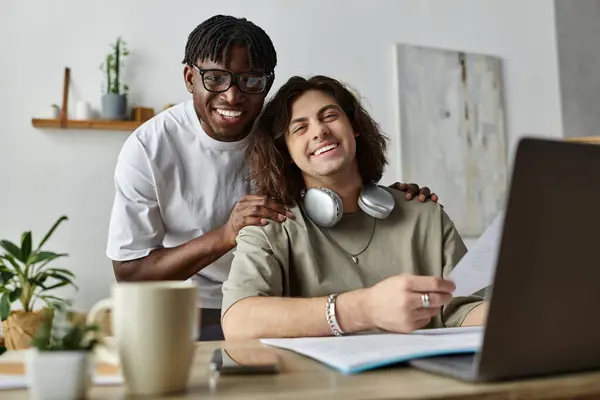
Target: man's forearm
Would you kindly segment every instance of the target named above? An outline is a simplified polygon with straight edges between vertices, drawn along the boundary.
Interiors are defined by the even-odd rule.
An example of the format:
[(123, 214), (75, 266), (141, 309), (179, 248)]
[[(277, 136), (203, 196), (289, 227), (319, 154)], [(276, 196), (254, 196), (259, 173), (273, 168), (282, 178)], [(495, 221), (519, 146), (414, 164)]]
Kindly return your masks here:
[(115, 276), (118, 281), (141, 281), (164, 280), (185, 280), (196, 274), (200, 270), (209, 265), (234, 247), (224, 239), (222, 228), (218, 228), (190, 241), (176, 247), (153, 250), (148, 256), (136, 260), (121, 262), (113, 262)]
[[(296, 298), (270, 297), (249, 297), (234, 304), (226, 313), (223, 319), (223, 329), (226, 339), (238, 339), (276, 337), (294, 337), (327, 336), (331, 335), (331, 330), (326, 318), (326, 297), (304, 299)], [(365, 303), (366, 289), (349, 292), (339, 295), (336, 304), (336, 317), (341, 328), (347, 333), (358, 332), (371, 327), (368, 317), (362, 308)]]
[(487, 301), (480, 304), (475, 307), (470, 311), (462, 322), (461, 326), (480, 326), (485, 324), (487, 316), (489, 304)]

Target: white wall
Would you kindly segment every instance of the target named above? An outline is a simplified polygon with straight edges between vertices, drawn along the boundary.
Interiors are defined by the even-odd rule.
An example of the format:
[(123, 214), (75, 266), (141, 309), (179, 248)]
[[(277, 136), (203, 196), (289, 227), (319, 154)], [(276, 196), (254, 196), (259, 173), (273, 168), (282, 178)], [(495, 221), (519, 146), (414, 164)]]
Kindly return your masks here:
[(400, 179), (398, 152), (398, 134), (391, 81), (393, 74), (393, 44), (397, 41), (499, 55), (503, 58), (508, 126), (512, 148), (521, 134), (530, 132), (561, 136), (561, 124), (556, 58), (553, 4), (545, 0), (455, 0), (451, 2), (416, 0), (361, 1), (335, 0), (286, 1), (270, 0), (231, 0), (220, 4), (193, 0), (149, 1), (3, 0), (0, 10), (0, 131), (0, 238), (17, 238), (24, 229), (32, 229), (38, 239), (60, 214), (66, 214), (71, 218), (48, 244), (48, 249), (72, 254), (63, 264), (77, 273), (80, 290), (76, 298), (78, 307), (85, 308), (106, 295), (113, 278), (111, 265), (104, 255), (107, 227), (112, 197), (112, 174), (116, 157), (127, 134), (123, 132), (35, 130), (29, 122), (47, 104), (60, 103), (64, 65), (72, 68), (71, 110), (76, 100), (83, 99), (99, 106), (101, 76), (98, 66), (109, 49), (108, 44), (121, 33), (132, 51), (127, 79), (131, 89), (131, 103), (161, 109), (164, 105), (189, 98), (182, 81), (182, 59), (187, 35), (204, 19), (216, 13), (246, 16), (261, 26), (271, 35), (279, 54), (276, 87), (292, 74), (328, 74), (349, 82), (367, 99), (374, 116), (394, 141), (384, 184)]
[(600, 25), (598, 21), (600, 17), (600, 0), (580, 0), (573, 2), (555, 0), (557, 51), (559, 68), (561, 96), (563, 130), (565, 137), (597, 136), (600, 132), (600, 113), (598, 113), (598, 103), (600, 99), (600, 83), (598, 76), (600, 69), (600, 43), (597, 39), (600, 35)]

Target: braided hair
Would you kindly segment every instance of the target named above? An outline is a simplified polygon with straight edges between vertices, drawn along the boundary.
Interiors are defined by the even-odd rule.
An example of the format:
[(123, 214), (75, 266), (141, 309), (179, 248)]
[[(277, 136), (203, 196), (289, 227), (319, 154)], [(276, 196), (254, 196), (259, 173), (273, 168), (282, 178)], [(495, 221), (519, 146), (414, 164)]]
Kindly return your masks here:
[(242, 46), (247, 49), (251, 68), (262, 68), (267, 73), (273, 73), (277, 62), (277, 56), (273, 43), (264, 30), (245, 18), (237, 18), (232, 16), (216, 15), (206, 20), (196, 27), (189, 35), (185, 50), (184, 64), (192, 65), (198, 61), (209, 61), (220, 62), (229, 65), (231, 58), (230, 48), (234, 45)]

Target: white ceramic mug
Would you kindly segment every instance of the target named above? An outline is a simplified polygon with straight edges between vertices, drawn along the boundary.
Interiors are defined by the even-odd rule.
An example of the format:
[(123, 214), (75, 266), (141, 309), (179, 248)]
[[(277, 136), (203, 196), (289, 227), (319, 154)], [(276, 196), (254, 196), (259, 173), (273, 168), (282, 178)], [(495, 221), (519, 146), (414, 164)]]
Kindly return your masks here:
[(197, 296), (197, 286), (194, 282), (162, 281), (160, 282), (131, 282), (114, 284), (111, 289), (111, 298), (102, 300), (95, 304), (88, 315), (88, 323), (98, 322), (97, 318), (107, 309), (111, 309), (111, 326), (123, 376), (129, 393), (136, 395), (155, 395), (182, 391), (186, 388), (193, 359), (195, 342), (198, 335), (199, 318)]

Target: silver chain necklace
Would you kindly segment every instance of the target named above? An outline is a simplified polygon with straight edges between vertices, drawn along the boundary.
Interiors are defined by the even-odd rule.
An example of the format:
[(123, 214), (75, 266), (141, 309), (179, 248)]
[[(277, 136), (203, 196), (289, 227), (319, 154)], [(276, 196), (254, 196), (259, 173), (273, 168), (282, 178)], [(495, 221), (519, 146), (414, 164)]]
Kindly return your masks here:
[(325, 233), (328, 237), (329, 239), (333, 241), (336, 246), (350, 257), (355, 264), (358, 264), (358, 256), (366, 251), (372, 241), (374, 234), (375, 229), (377, 220), (373, 217), (373, 225), (371, 233), (368, 241), (364, 248), (359, 252), (355, 254), (353, 254), (347, 251), (339, 244), (337, 240), (334, 239), (326, 228), (324, 228)]

